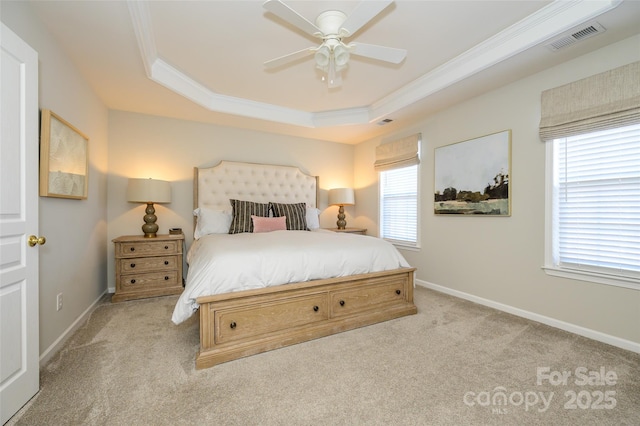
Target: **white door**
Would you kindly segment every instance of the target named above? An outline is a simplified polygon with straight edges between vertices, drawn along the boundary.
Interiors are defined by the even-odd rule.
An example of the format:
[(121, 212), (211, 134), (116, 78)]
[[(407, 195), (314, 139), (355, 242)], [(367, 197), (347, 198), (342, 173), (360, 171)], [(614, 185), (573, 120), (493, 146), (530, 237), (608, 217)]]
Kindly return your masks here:
[[(39, 390), (39, 342), (38, 263), (38, 200), (38, 62), (37, 53), (2, 23), (0, 39), (1, 50), (0, 63), (0, 268), (0, 424), (4, 424)], [(36, 240), (32, 247), (27, 241), (32, 234)]]

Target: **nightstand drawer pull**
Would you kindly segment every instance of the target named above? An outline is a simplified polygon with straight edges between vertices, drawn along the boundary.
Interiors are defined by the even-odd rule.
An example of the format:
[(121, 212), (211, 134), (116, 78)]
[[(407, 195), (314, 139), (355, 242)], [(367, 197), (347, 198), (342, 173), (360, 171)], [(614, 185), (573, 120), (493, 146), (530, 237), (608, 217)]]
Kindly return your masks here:
[(344, 306), (345, 305), (345, 301), (344, 300), (340, 300), (339, 302), (340, 306)]
[(131, 268), (135, 268), (136, 264), (135, 263), (131, 263), (130, 266)]
[(398, 295), (402, 294), (401, 293), (401, 290), (398, 289), (394, 292)]
[(164, 246), (165, 250), (169, 249), (169, 246), (166, 245)]
[(315, 305), (313, 308), (314, 311), (317, 312), (318, 312), (319, 308), (319, 306)]
[(233, 329), (235, 329), (237, 325), (236, 322), (231, 322), (230, 324), (230, 328)]
[(170, 277), (166, 276), (164, 278), (165, 281), (169, 280), (169, 278)]
[(170, 262), (165, 260), (164, 263), (166, 265), (170, 264), (168, 263)]
[(131, 284), (135, 284), (136, 280), (137, 279), (132, 279), (130, 280)]
[(132, 246), (130, 249), (131, 252), (134, 252), (135, 250), (134, 246), (133, 248)]

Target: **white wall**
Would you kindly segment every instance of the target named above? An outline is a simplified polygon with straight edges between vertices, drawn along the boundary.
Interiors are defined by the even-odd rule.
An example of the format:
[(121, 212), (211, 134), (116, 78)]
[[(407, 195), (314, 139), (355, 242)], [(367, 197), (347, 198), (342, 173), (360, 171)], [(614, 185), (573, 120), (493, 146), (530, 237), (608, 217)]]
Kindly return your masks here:
[[(153, 178), (171, 181), (172, 188), (172, 203), (155, 205), (160, 233), (167, 234), (170, 227), (182, 227), (188, 244), (192, 241), (193, 227), (193, 167), (213, 166), (222, 160), (298, 166), (302, 171), (319, 177), (321, 220), (322, 227), (335, 227), (337, 207), (327, 207), (327, 189), (353, 185), (353, 146), (323, 141), (309, 140), (254, 131), (112, 110), (109, 117), (109, 155), (108, 234), (109, 241), (119, 236), (141, 234), (145, 206), (128, 203), (126, 199), (127, 178)], [(113, 291), (115, 287), (114, 253), (111, 246), (108, 251), (109, 288)], [(354, 207), (346, 207), (348, 222)]]
[[(356, 207), (356, 215), (363, 226), (377, 224), (377, 177), (372, 167), (375, 146), (383, 142), (422, 131), (421, 196), (421, 249), (417, 251), (403, 251), (409, 262), (418, 268), (417, 278), (426, 285), (433, 284), (453, 293), (479, 299), (552, 320), (559, 325), (564, 322), (625, 341), (635, 342), (634, 348), (640, 348), (640, 291), (547, 276), (540, 267), (544, 264), (545, 204), (545, 147), (538, 137), (538, 126), (540, 118), (540, 96), (542, 91), (632, 62), (640, 59), (640, 37), (636, 36), (501, 88), (425, 118), (421, 123), (390, 138), (370, 140), (357, 146), (355, 154), (355, 185), (359, 190), (360, 200)], [(511, 217), (437, 216), (433, 214), (434, 148), (501, 131), (512, 129), (512, 213)]]
[[(2, 21), (39, 53), (39, 107), (52, 110), (89, 137), (89, 184), (87, 200), (73, 200), (39, 197), (39, 232), (48, 240), (40, 249), (39, 309), (40, 337), (40, 354), (45, 357), (54, 351), (67, 331), (78, 324), (78, 320), (106, 290), (106, 239), (107, 161), (108, 111), (84, 80), (72, 63), (30, 9), (28, 2), (2, 2)], [(63, 293), (63, 310), (56, 311), (56, 297), (57, 293)]]

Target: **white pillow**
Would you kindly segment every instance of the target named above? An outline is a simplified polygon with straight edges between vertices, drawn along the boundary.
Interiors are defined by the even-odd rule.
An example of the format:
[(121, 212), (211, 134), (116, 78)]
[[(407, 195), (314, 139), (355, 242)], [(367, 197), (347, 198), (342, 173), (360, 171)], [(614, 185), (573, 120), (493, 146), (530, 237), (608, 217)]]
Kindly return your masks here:
[(204, 208), (198, 208), (193, 211), (193, 215), (197, 217), (196, 227), (194, 231), (194, 238), (197, 239), (209, 234), (225, 234), (229, 232), (232, 219), (232, 213), (229, 211), (215, 210)]
[(306, 212), (306, 218), (307, 228), (310, 230), (316, 229), (320, 228), (319, 220), (319, 216), (320, 210), (316, 208), (307, 207)]

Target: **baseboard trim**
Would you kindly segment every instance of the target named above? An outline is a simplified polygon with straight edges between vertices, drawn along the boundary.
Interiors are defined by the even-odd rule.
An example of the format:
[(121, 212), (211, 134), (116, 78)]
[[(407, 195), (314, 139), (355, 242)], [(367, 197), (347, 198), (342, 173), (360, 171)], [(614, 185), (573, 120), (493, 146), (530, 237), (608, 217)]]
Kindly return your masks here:
[(556, 328), (627, 350), (640, 354), (640, 343), (627, 340), (573, 324), (511, 306), (456, 290), (422, 280), (415, 279), (415, 283), (423, 287), (486, 306)]
[(68, 339), (88, 318), (95, 309), (100, 301), (107, 292), (106, 290), (70, 325), (40, 356), (39, 363), (41, 368), (60, 350), (62, 346)]

